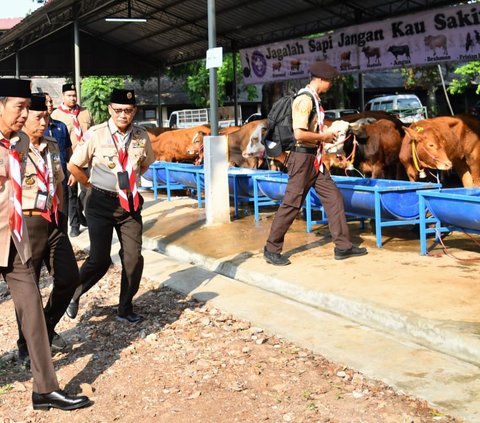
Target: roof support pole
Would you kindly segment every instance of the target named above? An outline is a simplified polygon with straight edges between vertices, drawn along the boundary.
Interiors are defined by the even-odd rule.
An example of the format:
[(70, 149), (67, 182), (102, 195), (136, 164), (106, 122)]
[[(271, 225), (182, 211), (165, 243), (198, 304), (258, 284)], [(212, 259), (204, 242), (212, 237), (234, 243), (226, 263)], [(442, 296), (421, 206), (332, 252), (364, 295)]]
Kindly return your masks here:
[(360, 111), (364, 111), (365, 106), (364, 87), (364, 76), (362, 72), (359, 72), (358, 75), (358, 83), (359, 95), (359, 99)]
[(16, 51), (15, 56), (15, 76), (18, 80), (20, 77), (20, 51)]
[(78, 98), (78, 101), (81, 102), (81, 85), (80, 62), (80, 43), (79, 24), (78, 19), (75, 19), (74, 24), (74, 76), (75, 74), (74, 80)]
[(237, 51), (236, 46), (234, 42), (232, 42), (232, 61), (233, 79), (232, 77), (233, 83), (233, 88), (234, 108), (234, 112), (235, 126), (237, 126), (242, 123), (239, 123), (238, 109), (237, 80)]
[[(209, 72), (210, 113), (211, 135), (204, 138), (204, 168), (206, 225), (211, 226), (230, 222), (230, 215), (227, 154), (228, 148), (226, 136), (218, 136), (217, 73), (217, 67), (210, 67)], [(209, 49), (216, 48), (215, 0), (208, 0), (208, 39)]]

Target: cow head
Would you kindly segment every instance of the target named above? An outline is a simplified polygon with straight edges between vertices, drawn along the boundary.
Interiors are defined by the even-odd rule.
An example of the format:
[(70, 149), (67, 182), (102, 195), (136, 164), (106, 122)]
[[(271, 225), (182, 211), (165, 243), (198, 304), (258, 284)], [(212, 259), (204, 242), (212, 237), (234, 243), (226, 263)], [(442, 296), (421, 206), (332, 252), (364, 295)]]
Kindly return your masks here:
[(265, 147), (261, 142), (267, 130), (267, 122), (264, 118), (264, 120), (255, 121), (251, 123), (252, 127), (252, 131), (250, 134), (248, 142), (245, 148), (242, 152), (242, 157), (246, 159), (252, 157), (263, 158), (265, 154)]
[(192, 156), (195, 157), (200, 155), (203, 150), (203, 140), (205, 135), (207, 135), (206, 133), (202, 131), (197, 131), (199, 132), (196, 132), (192, 139), (192, 140), (191, 144), (187, 147), (187, 154)]
[(444, 170), (448, 170), (452, 168), (452, 161), (448, 158), (445, 146), (445, 138), (441, 131), (436, 126), (427, 126), (420, 124), (415, 124), (409, 127), (403, 127), (406, 133), (405, 137), (412, 147), (412, 152), (422, 167)]
[(346, 140), (349, 135), (349, 131), (350, 125), (348, 122), (341, 120), (337, 120), (332, 122), (332, 123), (326, 130), (326, 132), (337, 132), (337, 140), (333, 143), (326, 143), (323, 150), (327, 153), (342, 155), (344, 154), (344, 144)]

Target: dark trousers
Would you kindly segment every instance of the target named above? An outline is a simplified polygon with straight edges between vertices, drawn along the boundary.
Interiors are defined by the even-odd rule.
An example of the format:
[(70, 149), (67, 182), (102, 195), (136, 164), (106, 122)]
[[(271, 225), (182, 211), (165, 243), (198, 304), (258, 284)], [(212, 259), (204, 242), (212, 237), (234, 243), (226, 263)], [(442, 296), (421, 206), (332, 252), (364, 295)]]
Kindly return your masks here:
[(31, 369), (33, 377), (33, 391), (39, 393), (49, 393), (59, 388), (51, 357), (51, 353), (45, 321), (40, 293), (37, 285), (33, 268), (30, 263), (23, 264), (12, 240), (10, 247), (10, 253), (7, 267), (0, 267), (0, 272), (3, 276), (9, 288), (14, 303), (16, 314), (19, 320), (22, 331), (25, 337), (30, 355)]
[(86, 205), (86, 211), (90, 241), (90, 254), (80, 269), (80, 280), (81, 284), (75, 293), (74, 300), (78, 300), (80, 296), (94, 286), (105, 274), (111, 264), (111, 249), (113, 232), (115, 228), (121, 247), (119, 253), (122, 265), (120, 294), (118, 310), (118, 315), (127, 315), (133, 311), (132, 299), (138, 291), (143, 271), (144, 261), (141, 251), (142, 247), (142, 233), (143, 225), (140, 209), (136, 212), (127, 212), (120, 205), (118, 197), (114, 197), (93, 189), (87, 194)]
[[(47, 303), (44, 308), (44, 313), (50, 342), (52, 339), (55, 327), (65, 312), (72, 297), (80, 283), (78, 267), (71, 243), (67, 234), (61, 231), (57, 226), (52, 215), (52, 222), (49, 222), (41, 216), (36, 215), (32, 216), (23, 216), (29, 233), (32, 254), (31, 263), (37, 283), (38, 283), (42, 266), (44, 262), (49, 272), (53, 277), (53, 286)], [(25, 339), (20, 329), (18, 343), (19, 347), (25, 344)]]
[[(86, 224), (86, 218), (84, 214), (85, 207), (85, 203), (86, 189), (82, 184), (76, 183), (76, 184), (68, 188), (68, 215), (70, 219), (70, 227), (79, 227), (81, 224), (85, 226)], [(63, 209), (67, 209), (66, 204)], [(88, 173), (88, 169), (84, 169)]]
[(312, 185), (319, 196), (327, 216), (329, 229), (336, 248), (347, 249), (352, 247), (344, 209), (343, 197), (332, 179), (328, 170), (324, 169), (324, 172), (317, 172), (314, 167), (315, 156), (312, 154), (292, 152), (289, 157), (287, 165), (289, 177), (284, 198), (274, 218), (266, 244), (267, 251), (280, 253), (283, 248), (285, 235), (298, 214)]

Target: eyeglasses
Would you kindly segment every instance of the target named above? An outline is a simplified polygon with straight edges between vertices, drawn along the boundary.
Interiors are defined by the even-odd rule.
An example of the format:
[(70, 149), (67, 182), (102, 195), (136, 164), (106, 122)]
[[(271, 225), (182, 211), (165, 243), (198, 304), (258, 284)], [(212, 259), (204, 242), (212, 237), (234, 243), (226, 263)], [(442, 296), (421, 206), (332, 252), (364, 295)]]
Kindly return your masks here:
[(125, 109), (117, 108), (113, 108), (112, 106), (112, 110), (116, 113), (114, 114), (120, 115), (122, 112), (126, 114), (127, 115), (131, 115), (134, 111), (136, 109), (130, 108)]

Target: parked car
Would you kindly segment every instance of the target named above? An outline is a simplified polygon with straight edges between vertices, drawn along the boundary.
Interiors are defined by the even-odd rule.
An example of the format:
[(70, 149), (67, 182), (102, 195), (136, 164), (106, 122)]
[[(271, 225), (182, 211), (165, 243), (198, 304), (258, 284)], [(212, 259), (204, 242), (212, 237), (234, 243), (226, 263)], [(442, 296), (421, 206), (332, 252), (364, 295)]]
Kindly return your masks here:
[(325, 117), (326, 119), (333, 120), (341, 118), (342, 116), (354, 114), (358, 113), (358, 109), (331, 109), (324, 111)]
[(412, 94), (397, 94), (395, 95), (390, 95), (380, 96), (372, 99), (366, 103), (365, 108), (366, 111), (372, 110), (373, 111), (385, 111), (392, 114), (404, 123), (412, 123), (427, 118), (427, 111), (417, 96)]
[(158, 125), (157, 121), (153, 120), (148, 120), (144, 121), (134, 122), (136, 125), (144, 127), (145, 129), (150, 128), (157, 128), (158, 126)]
[(262, 117), (261, 113), (257, 113), (259, 112), (255, 113), (254, 113), (246, 118), (243, 123), (244, 124), (246, 124), (256, 120), (261, 120), (262, 118)]

